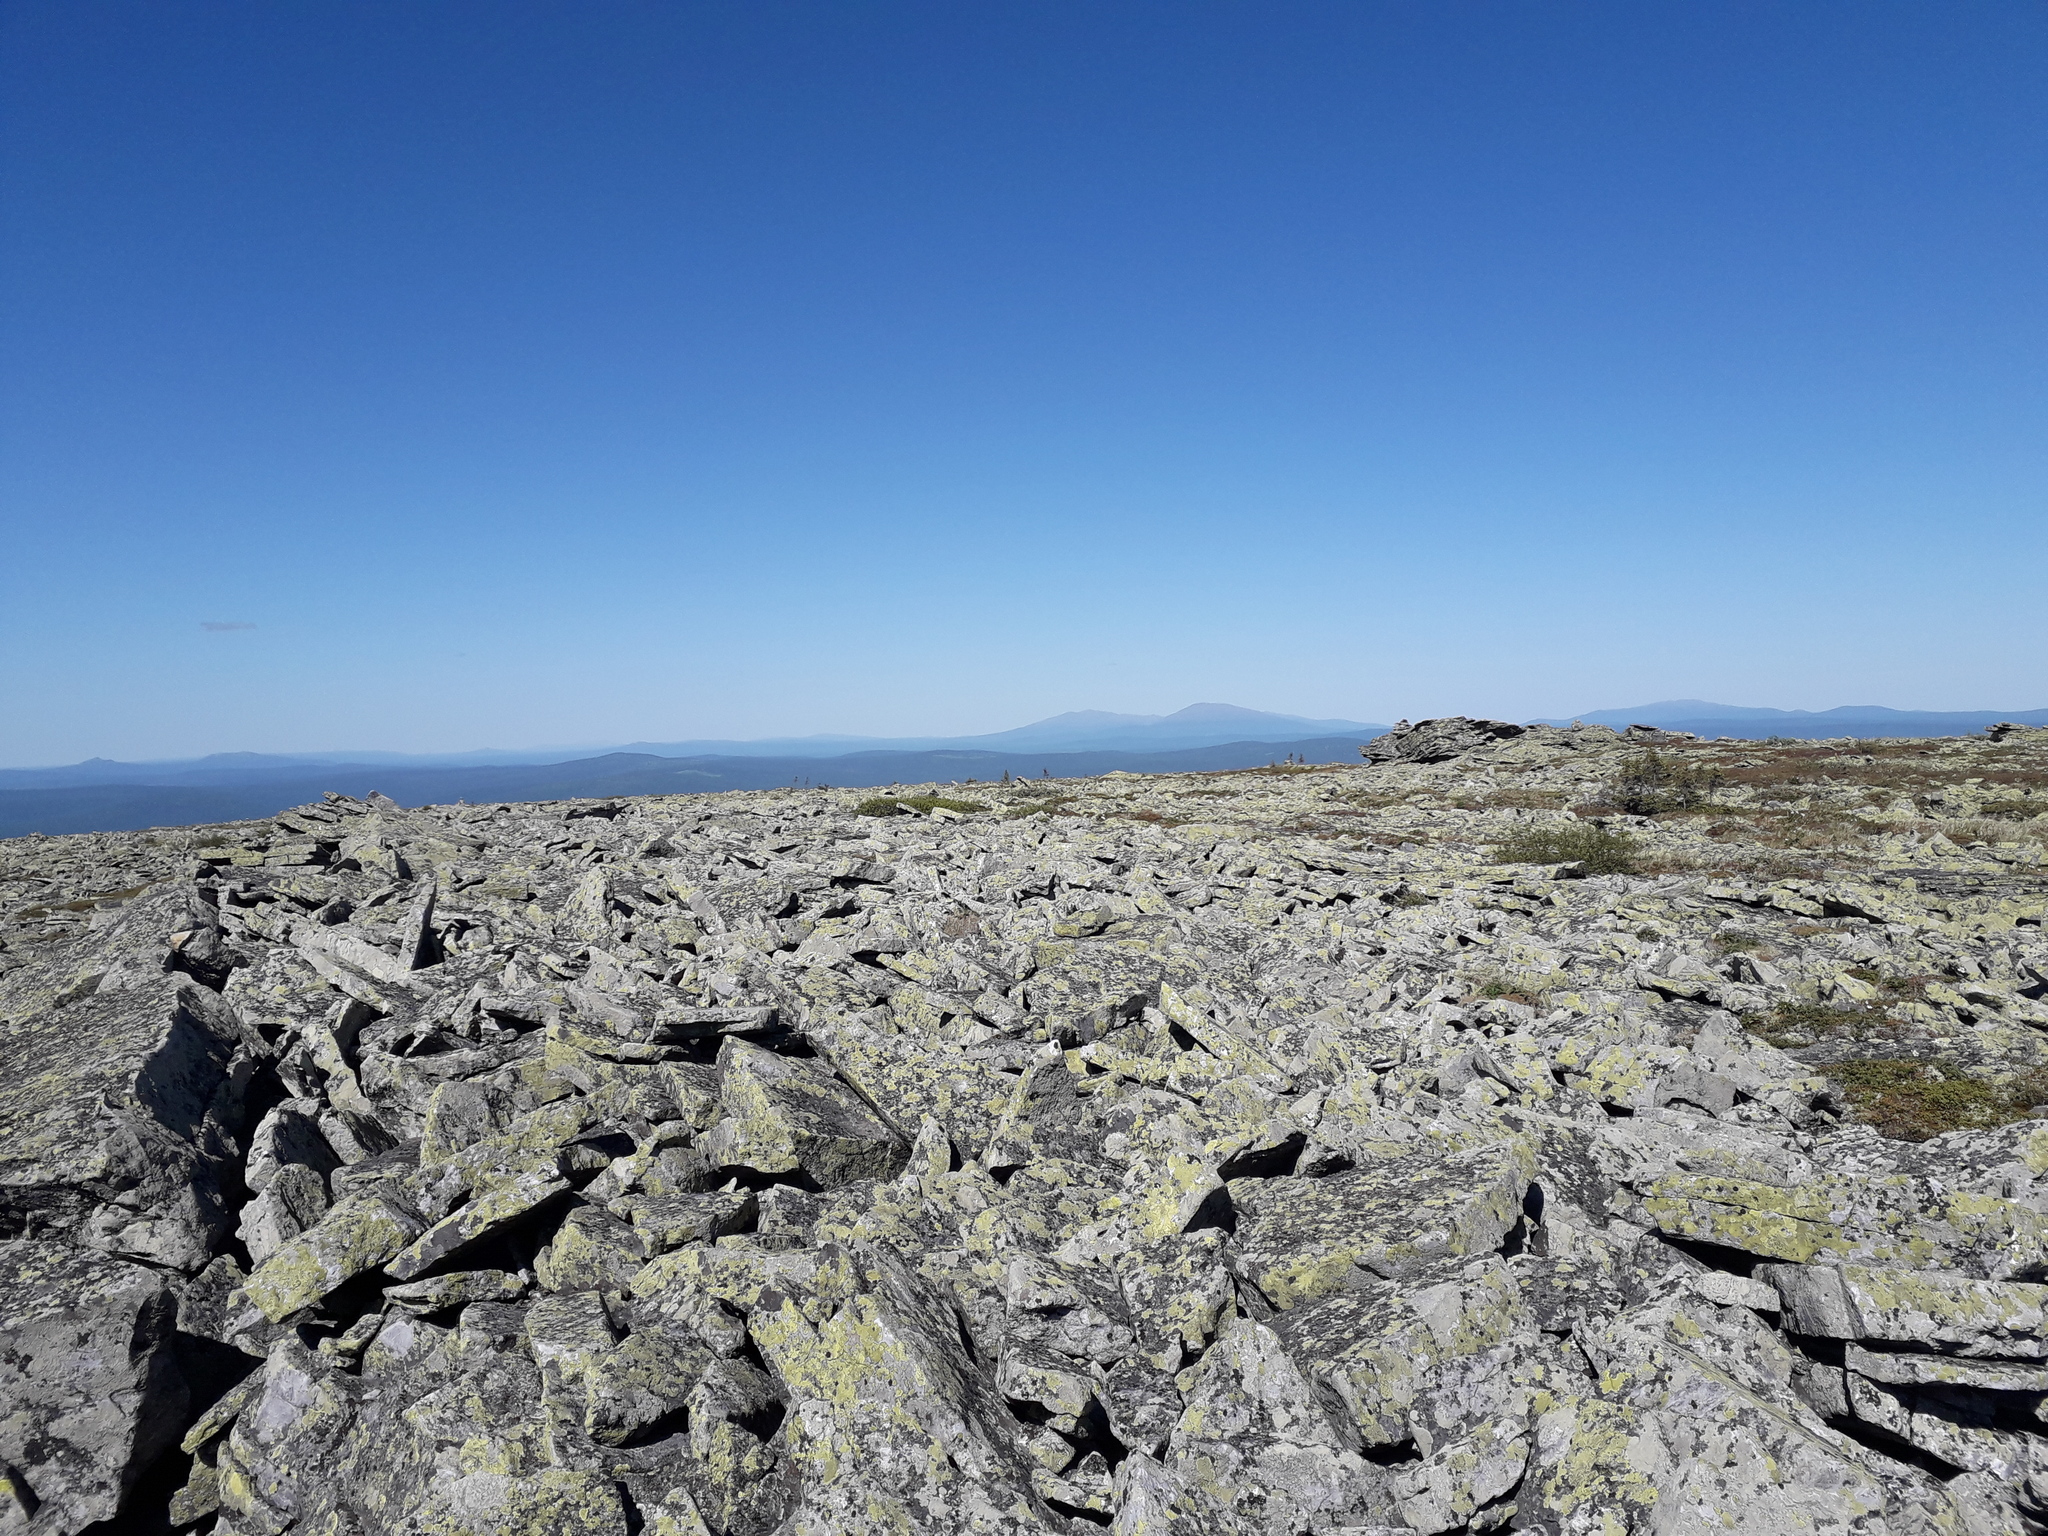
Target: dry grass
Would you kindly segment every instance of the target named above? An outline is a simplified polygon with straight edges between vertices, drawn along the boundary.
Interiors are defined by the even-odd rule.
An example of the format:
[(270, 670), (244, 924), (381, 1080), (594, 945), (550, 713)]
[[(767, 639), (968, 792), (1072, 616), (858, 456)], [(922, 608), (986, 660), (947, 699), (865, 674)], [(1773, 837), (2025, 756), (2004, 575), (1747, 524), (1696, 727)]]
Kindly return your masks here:
[(2036, 831), (2048, 831), (2048, 801), (2024, 799), (1985, 802), (1977, 812), (1980, 817), (2006, 821), (2025, 821), (2040, 818), (2045, 825)]
[(1341, 764), (1272, 764), (1264, 767), (1222, 771), (1243, 776), (1289, 778), (1307, 774), (1324, 773), (1343, 770), (1351, 765)]
[(2048, 1071), (2037, 1069), (2001, 1084), (1949, 1073), (1934, 1063), (1902, 1058), (1875, 1058), (1841, 1063), (1830, 1069), (1830, 1075), (1841, 1085), (1854, 1115), (1889, 1138), (1918, 1142), (1951, 1130), (1988, 1128), (2031, 1117), (2033, 1105), (2048, 1102)]
[(1790, 1001), (1778, 1004), (1769, 1015), (1744, 1020), (1749, 1031), (1778, 1049), (1794, 1050), (1830, 1041), (1850, 1041), (1897, 1040), (1904, 1028), (1876, 1003), (1839, 1006), (1808, 1001)]
[(1715, 935), (1713, 942), (1717, 951), (1724, 955), (1742, 953), (1768, 958), (1772, 951), (1768, 941), (1759, 934), (1738, 933), (1723, 933)]
[(1759, 790), (1780, 787), (1853, 785), (1912, 793), (1951, 788), (1969, 781), (2026, 789), (2048, 789), (2048, 771), (2026, 744), (2012, 743), (1957, 752), (1953, 742), (1935, 741), (1861, 742), (1853, 750), (1817, 745), (1792, 747), (1760, 746), (1723, 769), (1729, 783)]
[(1756, 846), (1714, 847), (1704, 851), (1668, 850), (1640, 856), (1636, 872), (1647, 875), (1696, 875), (1714, 879), (1777, 880), (1789, 878), (1817, 878), (1827, 873), (1824, 867), (1809, 854), (1801, 856), (1792, 851)]
[(1902, 828), (1922, 837), (1938, 834), (1961, 846), (1979, 842), (2004, 845), (2048, 842), (2048, 822), (1998, 820), (1982, 818), (1961, 818), (1917, 821), (1905, 824)]
[(1524, 790), (1506, 789), (1493, 791), (1484, 797), (1483, 808), (1491, 810), (1537, 810), (1562, 808), (1568, 796), (1563, 791)]

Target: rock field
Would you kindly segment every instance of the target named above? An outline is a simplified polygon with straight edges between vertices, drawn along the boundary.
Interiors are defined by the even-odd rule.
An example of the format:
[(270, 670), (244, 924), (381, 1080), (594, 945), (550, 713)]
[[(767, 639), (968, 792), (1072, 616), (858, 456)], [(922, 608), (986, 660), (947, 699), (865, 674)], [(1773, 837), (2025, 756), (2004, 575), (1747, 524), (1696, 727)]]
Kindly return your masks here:
[(0, 1530), (707, 1536), (1013, 1533), (2001, 1533), (2048, 1527), (2048, 729), (1914, 743), (1754, 743), (1450, 720), (1396, 728), (1359, 765), (863, 791), (816, 789), (411, 810), (336, 796), (255, 824), (0, 842)]

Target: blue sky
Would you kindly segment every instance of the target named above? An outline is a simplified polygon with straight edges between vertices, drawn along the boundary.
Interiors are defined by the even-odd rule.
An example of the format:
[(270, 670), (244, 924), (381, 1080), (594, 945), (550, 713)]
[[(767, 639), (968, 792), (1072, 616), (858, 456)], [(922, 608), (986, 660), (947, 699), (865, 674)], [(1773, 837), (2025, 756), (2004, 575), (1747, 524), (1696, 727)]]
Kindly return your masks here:
[(1369, 721), (1456, 711), (1527, 718), (1685, 695), (1794, 708), (2048, 706), (2048, 301), (2048, 10), (2034, 4), (463, 4), (121, 4), (12, 0), (0, 34), (0, 763), (348, 746), (412, 750), (838, 731), (890, 734), (995, 730), (1072, 707), (1164, 712), (1200, 698)]

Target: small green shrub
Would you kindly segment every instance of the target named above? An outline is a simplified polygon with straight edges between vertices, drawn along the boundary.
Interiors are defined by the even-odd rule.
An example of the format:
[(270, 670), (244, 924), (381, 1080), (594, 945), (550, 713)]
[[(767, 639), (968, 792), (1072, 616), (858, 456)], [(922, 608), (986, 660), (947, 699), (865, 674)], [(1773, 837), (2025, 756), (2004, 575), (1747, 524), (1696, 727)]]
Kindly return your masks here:
[(1696, 808), (1726, 783), (1717, 769), (1704, 766), (1689, 766), (1660, 756), (1653, 750), (1647, 750), (1623, 764), (1618, 776), (1603, 789), (1605, 802), (1628, 814), (1645, 815)]
[(1581, 863), (1588, 874), (1629, 874), (1637, 869), (1637, 843), (1632, 837), (1597, 826), (1581, 824), (1523, 829), (1495, 847), (1491, 854), (1496, 863)]
[(1846, 974), (1876, 987), (1886, 998), (1896, 1001), (1919, 1001), (1924, 999), (1927, 983), (1934, 978), (1922, 975), (1896, 976), (1886, 975), (1866, 966), (1851, 967)]
[(1005, 813), (1009, 820), (1041, 814), (1051, 815), (1080, 814), (1073, 809), (1074, 802), (1078, 797), (1069, 794), (1044, 797), (1026, 801), (1016, 805)]
[(908, 813), (927, 814), (935, 809), (944, 809), (964, 814), (985, 811), (989, 808), (980, 802), (929, 795), (917, 796), (883, 796), (869, 798), (856, 807), (856, 814), (873, 817), (885, 817)]

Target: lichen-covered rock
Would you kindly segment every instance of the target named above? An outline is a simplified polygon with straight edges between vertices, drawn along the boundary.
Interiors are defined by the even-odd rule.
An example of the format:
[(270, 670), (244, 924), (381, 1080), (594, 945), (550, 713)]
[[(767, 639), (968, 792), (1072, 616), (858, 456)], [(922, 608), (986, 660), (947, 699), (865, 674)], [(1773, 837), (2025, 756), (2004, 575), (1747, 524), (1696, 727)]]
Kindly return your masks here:
[(0, 1229), (24, 1234), (45, 1230), (75, 1231), (92, 1247), (189, 1272), (201, 1269), (231, 1223), (221, 1185), (221, 1164), (240, 1125), (246, 1074), (267, 1048), (214, 992), (176, 974), (149, 979), (0, 1027), (0, 1054), (22, 1068), (0, 1077)]
[(1392, 1479), (1392, 1495), (1407, 1526), (1420, 1533), (1440, 1533), (1465, 1528), (1486, 1508), (1513, 1492), (1521, 1480), (1529, 1457), (1526, 1427), (1520, 1420), (1484, 1422), (1466, 1437), (1442, 1447), (1415, 1466), (1403, 1469)]
[(1492, 1252), (1521, 1218), (1524, 1198), (1535, 1169), (1528, 1145), (1516, 1141), (1433, 1159), (1348, 1172), (1296, 1185), (1277, 1183), (1262, 1191), (1240, 1219), (1238, 1251), (1245, 1273), (1274, 1306), (1286, 1310), (1345, 1286), (1359, 1270), (1389, 1278), (1418, 1272), (1435, 1259)]
[(800, 1536), (894, 1531), (998, 1533), (1062, 1530), (1066, 1525), (1035, 1493), (1028, 1464), (1016, 1447), (1021, 1427), (965, 1350), (952, 1306), (880, 1249), (849, 1252), (832, 1292), (815, 1290), (811, 1308), (824, 1314), (813, 1322), (799, 1298), (769, 1290), (757, 1297), (749, 1328), (790, 1399), (786, 1434), (804, 1490), (787, 1528)]
[(287, 1242), (253, 1271), (245, 1289), (249, 1300), (270, 1320), (276, 1323), (317, 1302), (345, 1283), (392, 1262), (422, 1230), (423, 1224), (418, 1215), (387, 1194), (369, 1193), (341, 1200), (309, 1228)]
[(719, 1052), (720, 1094), (725, 1114), (704, 1142), (707, 1154), (716, 1165), (746, 1168), (763, 1175), (801, 1174), (827, 1187), (865, 1177), (889, 1177), (902, 1165), (905, 1148), (869, 1105), (819, 1062), (778, 1056), (739, 1040), (727, 1039)]
[[(2048, 855), (2016, 812), (2048, 777), (2048, 732), (1828, 754), (1457, 719), (1397, 729), (1359, 765), (956, 788), (989, 809), (864, 817), (859, 792), (816, 790), (420, 810), (339, 796), (243, 827), (0, 844), (0, 1251), (0, 1529), (177, 1526), (226, 1536), (530, 1531), (705, 1536), (1116, 1531), (1131, 1536), (1742, 1531), (1969, 1536), (2048, 1530), (2048, 1121)], [(1712, 814), (1608, 814), (1603, 794), (1649, 805), (1675, 768)]]
[(1420, 763), (1442, 762), (1486, 746), (1514, 740), (1526, 734), (1528, 727), (1496, 720), (1449, 717), (1412, 724), (1404, 720), (1360, 749), (1361, 755), (1371, 762), (1406, 761)]
[(1790, 1326), (1805, 1335), (1846, 1340), (1875, 1340), (1967, 1357), (2048, 1360), (2048, 1284), (1979, 1281), (1949, 1273), (1852, 1266), (1764, 1265), (1757, 1276), (1776, 1291)]
[(34, 1529), (66, 1534), (114, 1516), (128, 1490), (157, 1454), (178, 1440), (183, 1428), (188, 1389), (172, 1350), (177, 1303), (161, 1275), (145, 1267), (61, 1243), (15, 1239), (0, 1245), (0, 1458), (13, 1485), (8, 1496), (22, 1516), (35, 1516)]
[(252, 1265), (261, 1266), (288, 1242), (310, 1229), (326, 1214), (330, 1204), (326, 1181), (316, 1169), (304, 1163), (287, 1163), (280, 1167), (258, 1195), (243, 1207), (237, 1233), (248, 1252)]
[(591, 1471), (545, 1469), (524, 1477), (479, 1470), (437, 1485), (428, 1502), (395, 1529), (407, 1536), (625, 1536), (632, 1528), (619, 1486), (614, 1480)]
[(1388, 1497), (1383, 1474), (1359, 1454), (1357, 1431), (1344, 1418), (1333, 1414), (1273, 1331), (1252, 1320), (1234, 1320), (1188, 1375), (1183, 1411), (1168, 1445), (1167, 1464), (1205, 1492), (1218, 1507), (1231, 1509), (1252, 1529), (1296, 1529), (1363, 1524)]

